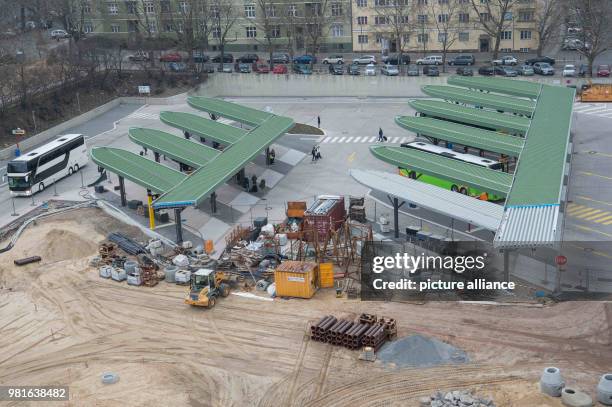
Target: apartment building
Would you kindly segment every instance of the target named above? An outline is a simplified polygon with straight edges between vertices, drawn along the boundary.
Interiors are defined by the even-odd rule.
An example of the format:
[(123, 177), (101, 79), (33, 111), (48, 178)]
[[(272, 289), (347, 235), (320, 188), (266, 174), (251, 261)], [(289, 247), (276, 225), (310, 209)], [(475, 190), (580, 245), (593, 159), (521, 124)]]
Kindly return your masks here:
[[(219, 48), (220, 37), (225, 33), (227, 51), (267, 51), (271, 42), (275, 50), (301, 52), (316, 49), (320, 52), (350, 51), (352, 47), (351, 22), (351, 5), (349, 0), (313, 0), (305, 1), (283, 0), (163, 0), (91, 0), (83, 2), (83, 32), (122, 37), (147, 37), (180, 38), (185, 32), (194, 32), (195, 43), (200, 44), (207, 42), (210, 49), (214, 51)], [(216, 25), (215, 18), (221, 22)]]
[[(496, 9), (491, 5), (487, 5), (487, 0), (478, 0), (475, 10), (472, 0), (353, 0), (353, 49), (357, 52), (397, 52), (401, 46), (403, 52), (438, 52), (442, 50), (472, 52), (488, 52), (494, 49), (496, 38), (483, 28), (481, 21), (493, 22), (497, 17), (494, 13)], [(537, 34), (535, 16), (537, 0), (516, 0), (504, 16), (504, 27), (501, 33), (500, 51), (505, 52), (528, 52), (537, 48)]]

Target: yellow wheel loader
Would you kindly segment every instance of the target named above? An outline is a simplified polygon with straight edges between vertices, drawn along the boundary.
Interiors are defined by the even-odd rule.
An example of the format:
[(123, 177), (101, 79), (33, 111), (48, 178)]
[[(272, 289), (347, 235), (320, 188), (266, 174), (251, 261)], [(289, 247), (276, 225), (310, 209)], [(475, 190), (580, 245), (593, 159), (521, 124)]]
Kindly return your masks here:
[(190, 286), (190, 291), (184, 302), (189, 305), (206, 307), (210, 309), (214, 307), (218, 297), (226, 297), (229, 295), (230, 289), (229, 285), (225, 282), (225, 275), (223, 272), (219, 272), (209, 269), (200, 269), (191, 275)]

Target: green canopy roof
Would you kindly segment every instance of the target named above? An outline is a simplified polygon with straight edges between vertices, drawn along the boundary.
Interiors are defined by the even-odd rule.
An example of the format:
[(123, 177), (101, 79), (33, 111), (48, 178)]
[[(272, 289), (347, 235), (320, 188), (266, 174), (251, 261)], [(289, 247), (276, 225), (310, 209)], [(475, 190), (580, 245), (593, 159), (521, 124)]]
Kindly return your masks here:
[(475, 89), (502, 94), (537, 99), (542, 85), (539, 83), (526, 80), (497, 78), (493, 78), (478, 76), (471, 77), (461, 76), (451, 76), (446, 83), (471, 89)]
[(190, 106), (196, 109), (200, 110), (220, 116), (254, 127), (262, 123), (272, 115), (266, 112), (229, 102), (220, 99), (201, 97), (190, 97), (186, 100)]
[(467, 146), (516, 157), (518, 157), (522, 149), (524, 142), (523, 138), (455, 123), (427, 117), (399, 116), (395, 118), (395, 122), (401, 127), (419, 134)]
[(246, 134), (245, 130), (204, 118), (195, 114), (180, 112), (170, 112), (166, 111), (160, 113), (160, 117), (161, 121), (168, 125), (191, 133), (203, 137), (208, 138), (225, 145), (229, 145), (235, 143)]
[(129, 138), (135, 143), (156, 152), (164, 155), (171, 159), (194, 168), (199, 168), (220, 154), (220, 151), (199, 143), (192, 141), (158, 130), (142, 128), (129, 128)]
[(451, 101), (460, 102), (476, 106), (480, 106), (506, 112), (520, 114), (531, 117), (535, 108), (535, 102), (531, 100), (493, 94), (476, 91), (458, 87), (450, 86), (426, 85), (422, 87), (423, 92), (430, 96), (440, 98)]
[(530, 122), (528, 118), (468, 107), (461, 106), (443, 101), (435, 100), (412, 100), (408, 104), (417, 111), (425, 115), (483, 127), (514, 134), (514, 133), (525, 134), (529, 127)]
[(115, 148), (105, 147), (96, 147), (91, 150), (91, 158), (97, 165), (121, 176), (156, 193), (163, 193), (171, 189), (185, 179), (187, 176), (178, 171), (157, 163), (139, 155), (128, 151)]
[(431, 153), (400, 147), (372, 146), (370, 148), (373, 155), (386, 162), (402, 168), (408, 167), (427, 174), (450, 180), (459, 184), (464, 184), (497, 195), (506, 196), (509, 192), (512, 180), (512, 175), (503, 172), (456, 160)]

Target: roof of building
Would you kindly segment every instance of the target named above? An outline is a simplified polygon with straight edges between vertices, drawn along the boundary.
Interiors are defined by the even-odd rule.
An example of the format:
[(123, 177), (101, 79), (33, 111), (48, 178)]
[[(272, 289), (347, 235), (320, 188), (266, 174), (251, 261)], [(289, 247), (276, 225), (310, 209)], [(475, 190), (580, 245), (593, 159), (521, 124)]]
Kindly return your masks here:
[(412, 100), (408, 104), (417, 111), (426, 114), (426, 115), (487, 128), (507, 132), (512, 134), (516, 133), (523, 134), (527, 132), (529, 125), (529, 119), (525, 117), (517, 116), (464, 106), (438, 100)]
[(170, 126), (186, 131), (195, 135), (211, 139), (225, 145), (229, 145), (236, 142), (246, 134), (246, 130), (241, 129), (236, 127), (220, 123), (194, 114), (181, 112), (170, 112), (166, 111), (160, 113), (160, 118), (162, 122)]
[(373, 146), (369, 149), (379, 159), (399, 167), (408, 167), (414, 170), (453, 181), (460, 185), (464, 184), (496, 195), (507, 196), (512, 180), (512, 175), (499, 171), (426, 152), (400, 147)]
[(121, 149), (106, 147), (96, 147), (91, 150), (91, 159), (98, 165), (146, 188), (156, 193), (162, 193), (169, 190), (175, 185), (187, 178), (187, 175), (141, 156), (137, 154)]
[(397, 197), (405, 201), (438, 213), (451, 214), (454, 219), (459, 220), (494, 231), (499, 227), (504, 211), (501, 205), (477, 199), (404, 177), (400, 175), (386, 172), (378, 171), (351, 170), (350, 174), (358, 182), (368, 187)]
[(524, 80), (497, 78), (493, 78), (478, 76), (471, 77), (459, 76), (451, 76), (446, 83), (471, 89), (475, 89), (502, 94), (537, 99), (542, 85), (540, 83)]
[(245, 124), (252, 127), (262, 124), (266, 119), (270, 117), (271, 113), (266, 112), (252, 108), (225, 101), (220, 99), (201, 97), (190, 97), (186, 100), (190, 106), (196, 109), (204, 111), (233, 120), (237, 122)]
[(200, 143), (192, 141), (158, 130), (143, 128), (130, 128), (128, 133), (131, 140), (137, 144), (164, 155), (171, 159), (194, 168), (199, 168), (220, 154), (220, 151), (212, 148)]
[(476, 106), (480, 106), (505, 112), (520, 114), (531, 117), (535, 108), (535, 102), (529, 99), (498, 95), (476, 90), (469, 90), (464, 88), (453, 86), (427, 85), (422, 87), (423, 92), (430, 96), (452, 101), (459, 102)]
[(518, 157), (522, 149), (524, 142), (523, 138), (501, 133), (437, 119), (427, 117), (397, 116), (394, 121), (401, 127), (419, 134), (467, 146), (516, 157)]

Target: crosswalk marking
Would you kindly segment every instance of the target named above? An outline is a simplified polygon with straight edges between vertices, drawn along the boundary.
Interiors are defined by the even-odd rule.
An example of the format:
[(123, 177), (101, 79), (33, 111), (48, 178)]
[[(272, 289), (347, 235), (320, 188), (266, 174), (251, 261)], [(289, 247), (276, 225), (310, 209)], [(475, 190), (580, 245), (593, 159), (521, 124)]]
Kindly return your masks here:
[(593, 215), (593, 214), (601, 212), (601, 210), (595, 209), (591, 209), (591, 210), (577, 214), (579, 215), (573, 214), (574, 218), (575, 217), (583, 219), (586, 217)]
[(598, 218), (602, 218), (608, 215), (608, 212), (604, 212), (602, 213), (598, 213), (592, 216), (590, 216), (586, 218), (584, 218), (584, 220), (598, 222), (597, 220)]
[(575, 113), (582, 114), (593, 115), (606, 118), (612, 118), (612, 111), (607, 103), (586, 103), (576, 102), (573, 109)]
[(586, 221), (598, 224), (607, 226), (612, 224), (612, 212), (594, 208), (571, 202), (573, 203), (569, 203), (566, 209), (566, 215), (569, 217), (579, 219), (582, 221)]

